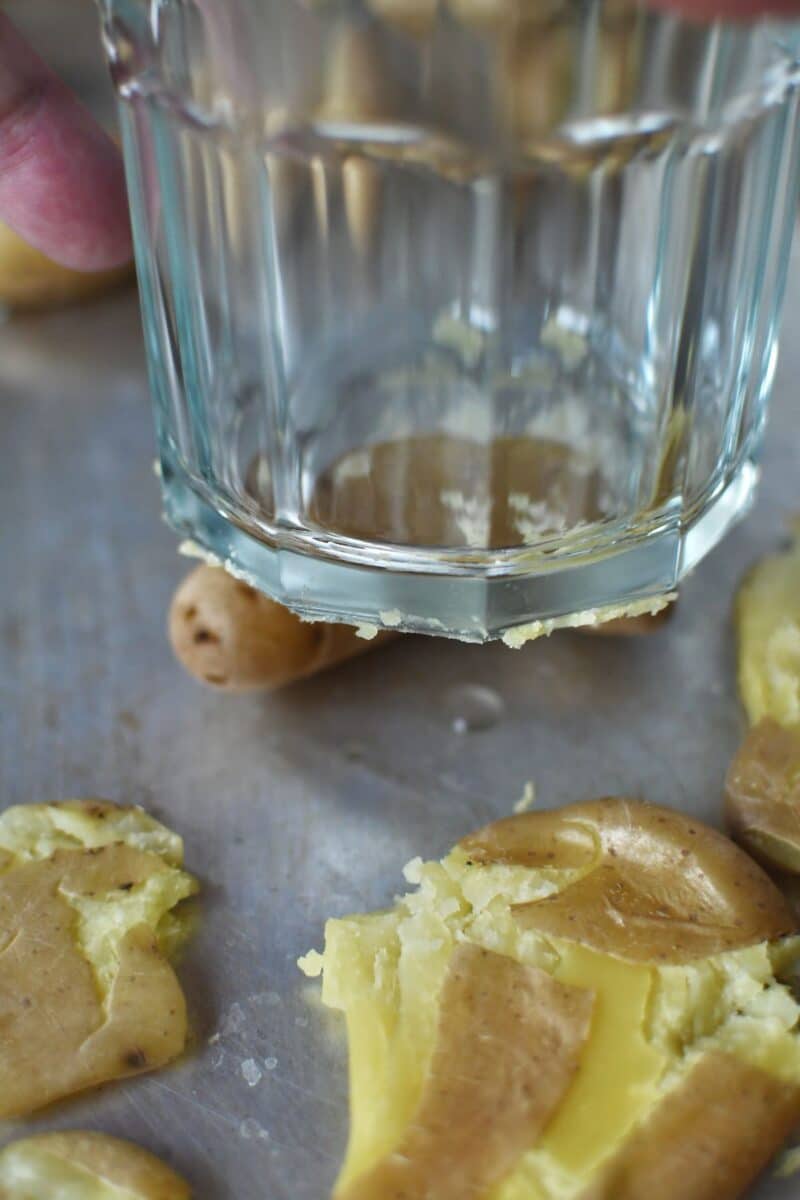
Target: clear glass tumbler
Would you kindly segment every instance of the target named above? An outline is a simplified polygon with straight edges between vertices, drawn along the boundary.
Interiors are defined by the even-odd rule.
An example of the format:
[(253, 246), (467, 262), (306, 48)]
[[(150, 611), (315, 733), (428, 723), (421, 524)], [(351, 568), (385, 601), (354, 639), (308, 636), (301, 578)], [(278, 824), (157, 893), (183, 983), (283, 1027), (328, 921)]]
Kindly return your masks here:
[(614, 604), (650, 606), (670, 591), (746, 508), (754, 484), (798, 187), (798, 26), (767, 21), (752, 25), (700, 24), (621, 0), (101, 0), (106, 47), (119, 94), (167, 516), (176, 529), (303, 616), (450, 634), (473, 640), (511, 638)]

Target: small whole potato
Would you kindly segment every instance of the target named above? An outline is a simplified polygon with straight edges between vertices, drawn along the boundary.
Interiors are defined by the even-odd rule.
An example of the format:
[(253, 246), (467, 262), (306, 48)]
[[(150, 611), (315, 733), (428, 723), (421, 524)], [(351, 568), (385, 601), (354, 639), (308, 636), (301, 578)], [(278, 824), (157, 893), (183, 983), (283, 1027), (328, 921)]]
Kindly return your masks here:
[(169, 614), (169, 636), (175, 655), (188, 672), (200, 681), (222, 690), (239, 691), (276, 688), (324, 669), (367, 650), (389, 635), (365, 641), (350, 626), (305, 622), (288, 609), (218, 567), (202, 565), (193, 570), (175, 592)]

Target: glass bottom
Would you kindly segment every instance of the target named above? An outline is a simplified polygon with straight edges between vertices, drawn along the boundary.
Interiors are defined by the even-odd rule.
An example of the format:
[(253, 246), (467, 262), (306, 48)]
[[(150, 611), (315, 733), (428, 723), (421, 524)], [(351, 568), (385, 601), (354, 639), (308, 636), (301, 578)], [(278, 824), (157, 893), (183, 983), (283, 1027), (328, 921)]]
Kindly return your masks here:
[(677, 505), (653, 514), (650, 522), (609, 537), (609, 531), (587, 530), (586, 543), (573, 542), (568, 558), (523, 547), (501, 552), (489, 547), (452, 557), (452, 551), (420, 561), (411, 548), (362, 542), (356, 537), (281, 526), (268, 531), (262, 525), (247, 526), (240, 510), (228, 509), (223, 499), (206, 493), (206, 489), (166, 453), (162, 458), (162, 479), (166, 517), (170, 525), (193, 544), (188, 548), (202, 557), (210, 557), (306, 619), (348, 623), (366, 630), (390, 628), (480, 642), (503, 638), (516, 645), (524, 639), (524, 626), (544, 622), (535, 632), (547, 632), (561, 624), (576, 624), (575, 615), (603, 609), (652, 604), (674, 591), (680, 581), (748, 510), (754, 494), (759, 469), (750, 457), (690, 516)]

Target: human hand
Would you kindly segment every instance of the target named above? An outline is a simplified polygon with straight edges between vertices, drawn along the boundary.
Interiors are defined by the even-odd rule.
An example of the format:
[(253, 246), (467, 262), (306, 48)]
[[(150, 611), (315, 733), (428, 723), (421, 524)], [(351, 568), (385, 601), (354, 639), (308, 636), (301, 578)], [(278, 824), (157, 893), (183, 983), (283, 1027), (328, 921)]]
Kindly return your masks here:
[(24, 41), (7, 18), (0, 14), (0, 221), (5, 222), (28, 243), (65, 266), (84, 271), (103, 270), (124, 264), (131, 257), (131, 240), (123, 169), (118, 149), (69, 90)]
[(706, 21), (719, 18), (740, 21), (753, 20), (762, 16), (770, 16), (800, 19), (800, 0), (651, 0), (653, 6), (677, 12), (684, 16)]
[[(86, 271), (118, 267), (131, 257), (131, 240), (123, 170), (117, 148), (68, 89), (24, 41), (7, 18), (0, 14), (0, 218), (31, 245), (62, 265)], [(705, 20), (716, 16), (749, 20), (765, 13), (800, 17), (800, 0), (655, 0), (658, 4)]]

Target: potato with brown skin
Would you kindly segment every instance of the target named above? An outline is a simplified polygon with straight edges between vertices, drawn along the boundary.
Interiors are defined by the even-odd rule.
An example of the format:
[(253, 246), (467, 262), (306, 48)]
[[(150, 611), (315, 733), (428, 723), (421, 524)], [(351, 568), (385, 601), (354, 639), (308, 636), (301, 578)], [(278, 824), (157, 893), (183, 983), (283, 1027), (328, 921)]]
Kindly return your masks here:
[(773, 1154), (795, 1128), (800, 1110), (799, 1089), (726, 1053), (710, 1052), (701, 1057), (683, 1082), (658, 1107), (616, 1155), (600, 1179), (579, 1200), (729, 1200), (742, 1195), (765, 1168)]
[(474, 863), (519, 863), (539, 867), (554, 863), (583, 866), (591, 844), (591, 866), (586, 873), (551, 897), (513, 907), (515, 919), (525, 928), (533, 928), (633, 961), (683, 963), (793, 933), (796, 925), (792, 912), (768, 877), (724, 836), (682, 813), (618, 797), (571, 806), (564, 810), (523, 813), (497, 822), (460, 842), (460, 847)]
[[(342, 1200), (384, 1200), (391, 1196), (425, 1196), (431, 1179), (437, 1178), (436, 1200), (462, 1200), (483, 1195), (488, 1187), (503, 1177), (550, 1119), (578, 1068), (581, 1050), (589, 1032), (593, 999), (591, 992), (561, 985), (540, 970), (465, 943), (456, 950), (443, 986), (438, 1040), (419, 1108), (407, 1135), (396, 1152), (339, 1194)], [(503, 1122), (495, 1120), (499, 1108), (504, 1110)]]
[[(533, 1195), (544, 1200), (736, 1200), (773, 1155), (800, 1116), (800, 1007), (777, 973), (794, 968), (800, 952), (796, 921), (780, 893), (757, 865), (723, 835), (680, 813), (618, 797), (500, 820), (463, 839), (440, 863), (413, 860), (405, 870), (409, 882), (420, 885), (387, 911), (328, 921), (324, 953), (300, 961), (307, 974), (323, 976), (322, 1002), (345, 1013), (350, 1041), (351, 1136), (335, 1195), (336, 1200), (384, 1200), (390, 1193), (444, 1200)], [(568, 991), (589, 1023), (555, 1035), (530, 1031), (525, 1022), (546, 1019), (529, 1000), (540, 976)], [(525, 1063), (531, 1044), (550, 1046), (546, 1064), (559, 1077), (556, 1099), (540, 1067), (527, 1079)], [(538, 1102), (551, 1105), (547, 1118), (526, 1122)], [(550, 995), (541, 1006), (556, 1023), (560, 1004)], [(577, 1051), (577, 1070), (564, 1068)]]
[(768, 716), (751, 729), (729, 767), (725, 785), (725, 816), (732, 836), (755, 858), (768, 868), (777, 868), (792, 873), (800, 873), (800, 727), (784, 727)]
[(389, 632), (372, 639), (360, 638), (352, 627), (336, 624), (305, 622), (283, 606), (218, 567), (201, 565), (190, 573), (174, 594), (169, 615), (169, 637), (176, 657), (192, 676), (218, 689), (233, 692), (274, 689), (321, 671), (362, 653), (393, 635)]
[(797, 664), (800, 645), (800, 609), (798, 605), (800, 578), (800, 526), (794, 522), (792, 543), (783, 552), (765, 557), (751, 569), (740, 587), (736, 603), (739, 692), (752, 727), (729, 767), (725, 785), (725, 815), (732, 836), (773, 873), (800, 874), (800, 671)]
[(191, 1194), (188, 1184), (156, 1157), (134, 1144), (102, 1133), (83, 1131), (68, 1131), (36, 1135), (10, 1143), (0, 1151), (0, 1197), (4, 1200), (50, 1200), (54, 1197), (80, 1197), (89, 1187), (93, 1197), (116, 1200), (123, 1194), (127, 1200), (190, 1200)]
[[(185, 1003), (181, 987), (159, 944), (173, 939), (162, 924), (176, 903), (196, 890), (195, 881), (171, 861), (176, 840), (164, 830), (163, 847), (154, 848), (162, 827), (135, 809), (122, 810), (88, 801), (83, 808), (74, 801), (65, 812), (54, 806), (10, 809), (0, 816), (0, 844), (8, 846), (0, 873), (0, 1118), (23, 1115), (72, 1093), (112, 1080), (158, 1068), (175, 1058), (184, 1048), (187, 1028)], [(80, 818), (100, 827), (94, 844), (80, 844)], [(41, 833), (50, 809), (52, 820), (52, 851)], [(154, 853), (126, 843), (125, 838), (150, 840)]]

